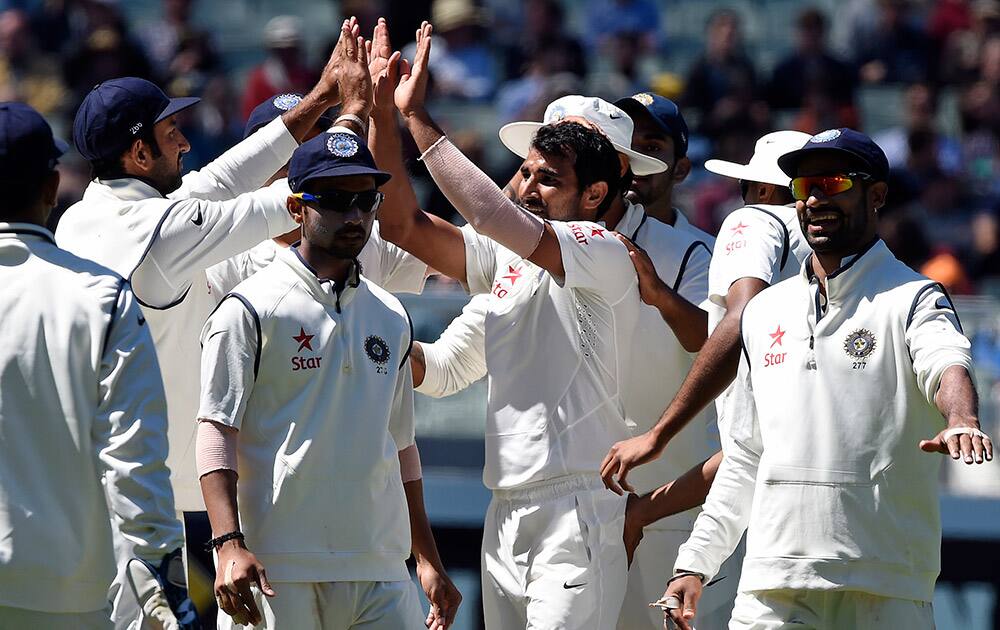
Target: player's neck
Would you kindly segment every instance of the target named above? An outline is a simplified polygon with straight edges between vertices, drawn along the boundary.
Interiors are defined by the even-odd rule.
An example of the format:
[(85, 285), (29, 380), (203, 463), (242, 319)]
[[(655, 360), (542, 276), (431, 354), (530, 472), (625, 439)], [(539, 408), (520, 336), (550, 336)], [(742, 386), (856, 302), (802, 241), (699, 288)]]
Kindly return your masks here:
[(673, 206), (670, 196), (659, 199), (649, 206), (643, 206), (645, 213), (649, 216), (663, 223), (673, 226), (676, 221), (677, 211)]
[(602, 216), (600, 220), (604, 221), (605, 225), (608, 229), (615, 229), (624, 216), (627, 208), (624, 198), (618, 197), (611, 205), (607, 212)]
[(311, 246), (304, 238), (297, 248), (302, 258), (314, 271), (319, 278), (332, 280), (342, 285), (348, 280), (355, 259), (337, 257), (318, 247)]

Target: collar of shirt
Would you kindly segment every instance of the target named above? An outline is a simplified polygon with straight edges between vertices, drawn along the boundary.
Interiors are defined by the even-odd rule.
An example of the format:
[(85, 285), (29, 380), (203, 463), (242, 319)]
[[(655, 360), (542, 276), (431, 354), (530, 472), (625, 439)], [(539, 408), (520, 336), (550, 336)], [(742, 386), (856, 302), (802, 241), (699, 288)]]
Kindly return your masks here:
[(140, 179), (132, 177), (126, 177), (109, 180), (94, 179), (84, 194), (90, 193), (93, 188), (93, 193), (108, 194), (125, 201), (137, 201), (152, 198), (164, 198), (154, 187)]
[(625, 235), (631, 240), (635, 240), (640, 229), (648, 218), (641, 204), (636, 204), (626, 201), (626, 210), (622, 218), (613, 229), (619, 233)]
[[(825, 287), (826, 300), (823, 304), (824, 310), (827, 304), (836, 302), (845, 296), (850, 294), (860, 286), (864, 286), (867, 275), (876, 267), (889, 259), (894, 259), (890, 251), (881, 239), (875, 238), (859, 252), (842, 259), (840, 267), (826, 276)], [(807, 284), (818, 281), (813, 271), (811, 262), (814, 253), (804, 259), (801, 275)]]
[(315, 269), (303, 258), (298, 250), (298, 242), (287, 248), (278, 248), (275, 258), (284, 262), (297, 276), (315, 298), (322, 302), (334, 305), (338, 312), (352, 300), (360, 283), (362, 270), (360, 262), (355, 259), (345, 286), (332, 279), (320, 277)]
[(54, 245), (55, 243), (54, 235), (45, 227), (37, 224), (16, 222), (12, 223), (0, 222), (0, 238), (9, 238), (21, 240), (25, 238), (36, 238), (45, 240)]

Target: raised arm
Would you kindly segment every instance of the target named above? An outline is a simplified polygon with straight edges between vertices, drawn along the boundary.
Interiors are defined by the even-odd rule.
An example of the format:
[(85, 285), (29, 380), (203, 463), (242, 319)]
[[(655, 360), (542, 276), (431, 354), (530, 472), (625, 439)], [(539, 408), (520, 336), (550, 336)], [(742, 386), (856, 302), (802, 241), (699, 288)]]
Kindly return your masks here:
[(435, 398), (450, 396), (464, 389), (486, 375), (487, 369), (485, 355), (485, 316), (492, 294), (480, 294), (474, 296), (434, 343), (415, 342), (410, 361), (414, 369), (414, 382), (416, 391)]

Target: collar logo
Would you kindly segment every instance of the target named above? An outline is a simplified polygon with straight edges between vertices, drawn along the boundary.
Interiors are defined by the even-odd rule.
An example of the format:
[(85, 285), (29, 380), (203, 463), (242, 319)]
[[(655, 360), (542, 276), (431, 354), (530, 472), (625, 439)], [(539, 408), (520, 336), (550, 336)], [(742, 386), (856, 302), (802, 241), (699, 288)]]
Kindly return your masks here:
[(650, 94), (646, 93), (637, 93), (632, 98), (637, 101), (641, 104), (648, 107), (653, 104), (654, 99)]
[(295, 94), (286, 94), (277, 95), (272, 101), (273, 106), (278, 109), (283, 111), (287, 111), (298, 105), (301, 102), (302, 98)]
[(359, 145), (356, 139), (351, 134), (341, 133), (333, 133), (327, 140), (326, 144), (328, 151), (336, 157), (345, 158), (352, 157), (358, 153), (359, 149)]
[(877, 344), (876, 339), (873, 333), (866, 329), (857, 329), (849, 334), (845, 339), (844, 344), (844, 350), (850, 358), (857, 360), (863, 360), (872, 354), (876, 348)]
[(391, 354), (390, 350), (386, 341), (379, 336), (375, 335), (370, 335), (365, 340), (364, 345), (364, 349), (369, 359), (378, 366), (383, 366), (389, 361)]
[(831, 129), (819, 133), (810, 138), (809, 143), (822, 143), (831, 141), (836, 139), (841, 136), (841, 131), (838, 129)]

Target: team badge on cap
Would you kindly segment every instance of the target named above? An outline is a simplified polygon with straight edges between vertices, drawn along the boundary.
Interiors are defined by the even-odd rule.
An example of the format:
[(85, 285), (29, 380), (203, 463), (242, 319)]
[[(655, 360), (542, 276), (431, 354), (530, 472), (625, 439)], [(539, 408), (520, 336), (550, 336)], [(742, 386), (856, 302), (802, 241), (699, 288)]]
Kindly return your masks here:
[(834, 140), (841, 136), (841, 131), (838, 129), (831, 129), (819, 133), (810, 138), (809, 142), (814, 143), (822, 143)]
[(859, 360), (867, 358), (876, 348), (876, 340), (872, 332), (866, 329), (858, 329), (848, 335), (844, 342), (844, 349), (850, 358)]
[(334, 133), (327, 141), (327, 148), (333, 155), (343, 158), (351, 157), (357, 154), (359, 149), (358, 143), (354, 136), (344, 133)]
[(283, 111), (287, 111), (298, 105), (301, 102), (302, 98), (295, 94), (286, 94), (277, 95), (272, 101), (275, 108)]
[(650, 94), (646, 93), (639, 93), (632, 96), (633, 99), (637, 101), (641, 104), (645, 106), (649, 106), (653, 103), (654, 99)]
[(379, 366), (386, 364), (391, 356), (390, 350), (386, 342), (380, 337), (376, 335), (372, 335), (367, 337), (364, 343), (364, 348), (367, 355), (370, 360)]

